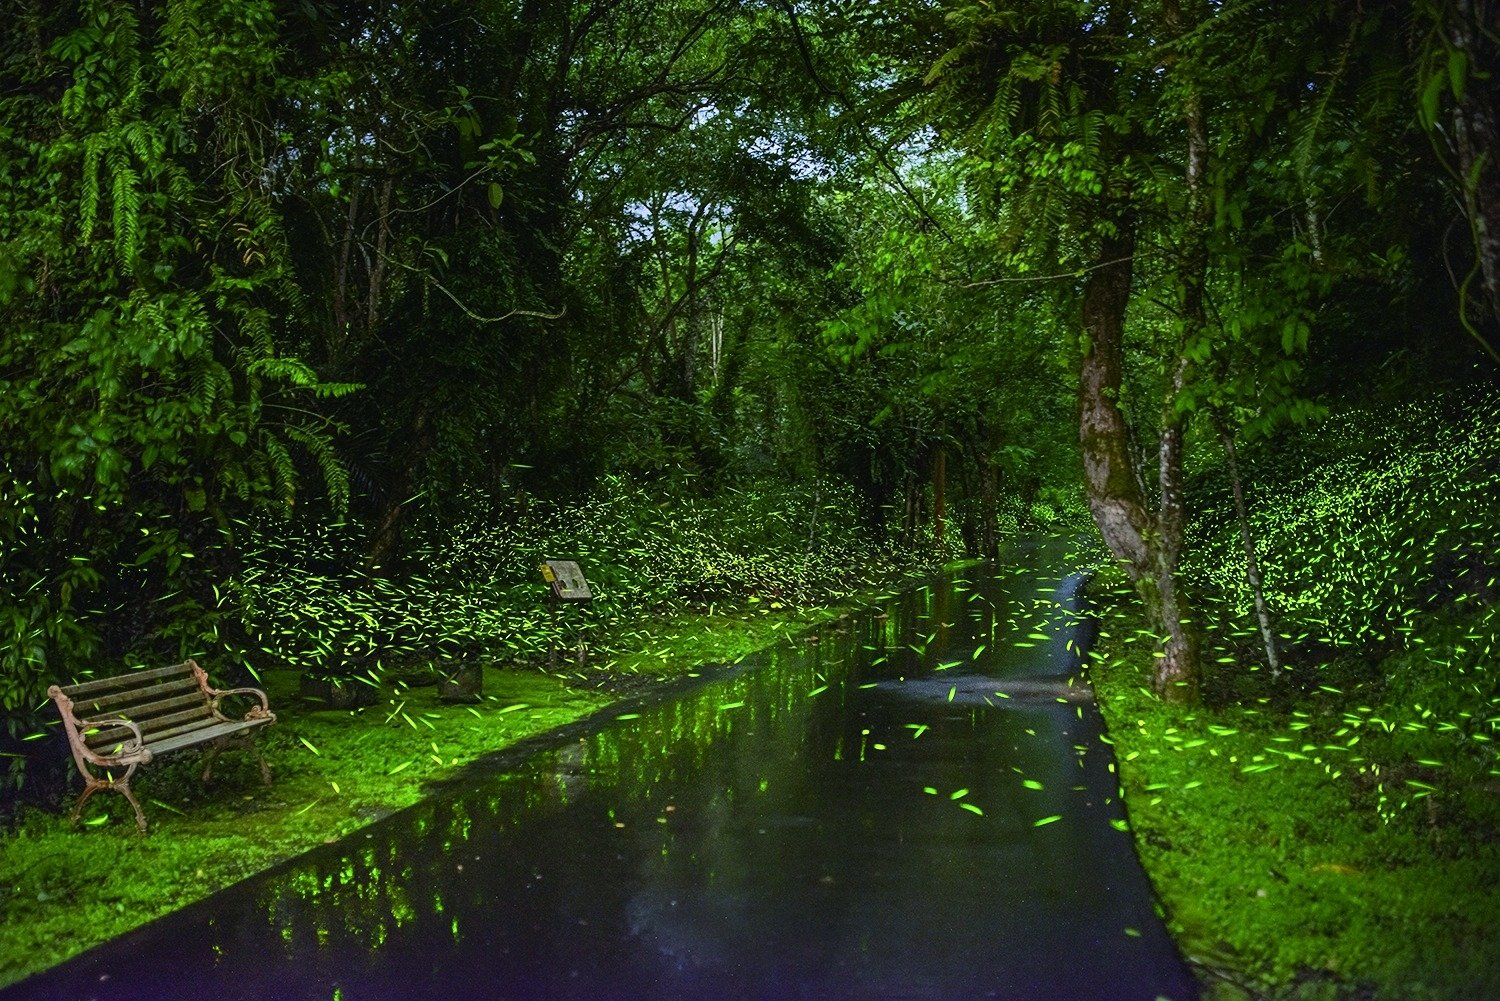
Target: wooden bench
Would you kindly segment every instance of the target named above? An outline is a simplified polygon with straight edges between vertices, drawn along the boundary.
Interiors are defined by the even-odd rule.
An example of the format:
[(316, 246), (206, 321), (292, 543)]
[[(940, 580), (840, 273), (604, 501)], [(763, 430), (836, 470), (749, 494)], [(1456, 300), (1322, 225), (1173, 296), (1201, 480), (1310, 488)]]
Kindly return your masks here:
[[(144, 812), (128, 786), (136, 768), (163, 754), (203, 744), (211, 745), (201, 778), (207, 783), (215, 756), (228, 744), (238, 744), (256, 753), (264, 783), (270, 784), (270, 769), (254, 743), (263, 727), (276, 721), (263, 691), (251, 687), (218, 691), (209, 685), (206, 672), (192, 659), (181, 664), (47, 689), (58, 708), (74, 759), (86, 785), (71, 816), (76, 825), (85, 801), (98, 790), (121, 792), (134, 808), (139, 831), (147, 831)], [(240, 719), (231, 719), (220, 711), (220, 700), (231, 695), (253, 696), (259, 701)], [(123, 777), (113, 777), (108, 769), (126, 768)], [(91, 767), (105, 771), (105, 778), (97, 777)]]

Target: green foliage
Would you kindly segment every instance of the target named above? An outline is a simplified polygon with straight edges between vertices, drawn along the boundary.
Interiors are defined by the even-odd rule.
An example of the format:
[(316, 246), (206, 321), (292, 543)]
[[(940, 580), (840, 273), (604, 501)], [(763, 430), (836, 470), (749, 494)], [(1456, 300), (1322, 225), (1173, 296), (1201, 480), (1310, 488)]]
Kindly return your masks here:
[(30, 3), (20, 15), (29, 30), (9, 36), (0, 52), (0, 155), (5, 180), (0, 185), (0, 374), (0, 617), (0, 707), (13, 731), (49, 682), (87, 668), (96, 656), (188, 652), (213, 632), (208, 586), (234, 557), (221, 528), (232, 510), (291, 506), (301, 475), (295, 455), (315, 461), (336, 503), (347, 490), (347, 477), (331, 455), (327, 421), (297, 412), (317, 395), (351, 388), (325, 384), (286, 351), (286, 325), (272, 318), (294, 300), (286, 281), (283, 244), (264, 183), (269, 161), (254, 122), (275, 93), (276, 21), (269, 3), (178, 2), (142, 13), (134, 4), (95, 0), (74, 11)]
[[(1437, 714), (1425, 715), (1393, 691), (1382, 701), (1373, 691), (1339, 693), (1316, 689), (1285, 708), (1270, 707), (1265, 701), (1185, 714), (1164, 708), (1146, 692), (1149, 652), (1126, 644), (1133, 619), (1125, 615), (1103, 639), (1090, 674), (1120, 763), (1121, 782), (1141, 856), (1168, 912), (1169, 926), (1190, 960), (1206, 969), (1211, 997), (1237, 998), (1226, 982), (1279, 1001), (1303, 998), (1462, 999), (1495, 993), (1500, 962), (1491, 930), (1500, 913), (1491, 873), (1500, 862), (1494, 840), (1483, 835), (1500, 819), (1482, 772), (1456, 766), (1453, 751), (1492, 746), (1496, 726), (1449, 716), (1469, 729), (1468, 740), (1443, 733)], [(1379, 763), (1389, 788), (1407, 798), (1422, 795), (1393, 822), (1394, 802), (1379, 794), (1369, 767)], [(1433, 653), (1452, 653), (1439, 630), (1426, 633)], [(1446, 679), (1430, 679), (1425, 691), (1440, 698), (1451, 686)], [(1391, 674), (1404, 673), (1407, 665), (1394, 658), (1381, 666)], [(1419, 764), (1447, 756), (1448, 765)]]
[(868, 180), (854, 196), (836, 201), (855, 238), (828, 278), (847, 306), (822, 323), (817, 348), (824, 367), (818, 374), (830, 409), (819, 434), (821, 448), (861, 474), (851, 477), (875, 504), (894, 504), (934, 475), (936, 450), (944, 450), (947, 501), (962, 531), (968, 555), (983, 555), (984, 523), (1014, 525), (1001, 511), (1022, 515), (1041, 490), (1080, 500), (1075, 477), (1076, 457), (1066, 373), (1073, 360), (1038, 336), (1038, 330), (1056, 319), (1050, 294), (998, 282), (969, 280), (991, 268), (996, 227), (965, 204), (962, 167), (936, 158), (909, 181), (948, 232), (943, 236), (910, 222), (910, 209)]
[(1500, 564), (1496, 511), (1500, 409), (1492, 391), (1470, 391), (1399, 407), (1346, 411), (1320, 425), (1249, 450), (1251, 520), (1287, 663), (1276, 679), (1260, 661), (1237, 529), (1227, 497), (1204, 505), (1187, 569), (1214, 630), (1209, 637), (1211, 708), (1187, 715), (1159, 706), (1146, 691), (1149, 634), (1113, 599), (1092, 675), (1111, 729), (1142, 855), (1171, 914), (1174, 931), (1192, 959), (1268, 997), (1463, 998), (1495, 992), (1492, 926), (1500, 903), (1483, 874), (1498, 865), (1492, 833), (1500, 822), (1500, 804), (1493, 792), (1500, 769), (1500, 679), (1494, 667), (1500, 632), (1495, 596)]

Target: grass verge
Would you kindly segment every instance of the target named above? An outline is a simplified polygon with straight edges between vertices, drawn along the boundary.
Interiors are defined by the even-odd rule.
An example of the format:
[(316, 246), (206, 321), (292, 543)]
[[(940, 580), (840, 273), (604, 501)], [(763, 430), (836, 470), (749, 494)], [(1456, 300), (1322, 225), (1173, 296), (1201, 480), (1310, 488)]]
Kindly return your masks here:
[[(1326, 668), (1313, 679), (1285, 675), (1268, 696), (1220, 708), (1186, 711), (1164, 705), (1147, 691), (1151, 645), (1126, 615), (1116, 614), (1095, 649), (1091, 677), (1118, 756), (1121, 784), (1141, 858), (1167, 911), (1169, 927), (1203, 980), (1207, 999), (1394, 999), (1428, 1001), (1500, 997), (1500, 783), (1484, 778), (1497, 719), (1463, 711), (1450, 720), (1432, 710), (1460, 680), (1451, 669), (1428, 671), (1425, 692), (1368, 679), (1423, 678), (1416, 662), (1452, 665), (1473, 640), (1462, 621), (1433, 621), (1407, 652)], [(1479, 763), (1464, 773), (1464, 757)]]

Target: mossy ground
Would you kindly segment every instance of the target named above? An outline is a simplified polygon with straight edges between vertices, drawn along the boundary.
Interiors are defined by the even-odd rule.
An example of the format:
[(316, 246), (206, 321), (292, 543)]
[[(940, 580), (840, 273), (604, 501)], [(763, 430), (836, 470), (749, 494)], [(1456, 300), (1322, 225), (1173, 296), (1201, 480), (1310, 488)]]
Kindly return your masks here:
[[(1462, 742), (1464, 729), (1445, 730), (1410, 691), (1362, 686), (1354, 677), (1413, 676), (1408, 654), (1347, 667), (1345, 678), (1281, 679), (1281, 697), (1245, 700), (1221, 709), (1188, 711), (1166, 706), (1147, 692), (1150, 643), (1131, 643), (1132, 624), (1116, 620), (1097, 646), (1091, 679), (1110, 729), (1136, 842), (1181, 947), (1202, 973), (1210, 999), (1471, 999), (1500, 997), (1500, 788), (1482, 776), (1444, 780), (1433, 769), (1400, 762), (1415, 753), (1403, 740)], [(1462, 625), (1433, 624), (1426, 646), (1435, 661), (1462, 644)], [(1387, 790), (1433, 793), (1396, 801), (1373, 788), (1368, 765), (1381, 762)], [(1485, 747), (1487, 721), (1473, 720), (1467, 736), (1476, 750)], [(1348, 763), (1356, 755), (1366, 763), (1363, 770)]]
[(124, 798), (104, 793), (91, 798), (78, 831), (55, 813), (31, 811), (0, 838), (0, 907), (5, 917), (0, 939), (0, 987), (17, 980), (316, 846), (339, 839), (380, 817), (420, 800), (426, 784), (487, 753), (580, 719), (606, 706), (622, 692), (633, 693), (745, 655), (863, 602), (858, 597), (845, 604), (802, 610), (761, 604), (715, 615), (687, 614), (641, 623), (610, 637), (610, 647), (631, 652), (578, 671), (565, 663), (555, 675), (532, 669), (485, 669), (483, 702), (472, 706), (442, 704), (432, 686), (385, 689), (378, 705), (354, 711), (320, 710), (298, 700), (296, 671), (269, 672), (263, 680), (278, 720), (260, 742), (273, 771), (273, 785), (263, 788), (252, 757), (228, 751), (220, 757), (210, 786), (198, 783), (198, 754), (187, 751), (141, 770), (133, 784), (152, 824), (149, 835), (139, 836)]

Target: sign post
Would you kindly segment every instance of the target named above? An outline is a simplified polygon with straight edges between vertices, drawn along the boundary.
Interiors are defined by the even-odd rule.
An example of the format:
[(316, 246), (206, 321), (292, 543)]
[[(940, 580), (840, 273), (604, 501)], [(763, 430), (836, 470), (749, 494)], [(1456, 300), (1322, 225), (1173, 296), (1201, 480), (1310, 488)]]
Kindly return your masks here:
[[(555, 669), (557, 665), (557, 639), (560, 633), (558, 622), (559, 609), (562, 604), (584, 604), (592, 601), (593, 595), (577, 561), (547, 560), (541, 563), (539, 569), (543, 579), (549, 587), (549, 607), (552, 626), (549, 648), (549, 666)], [(585, 654), (581, 632), (576, 635), (577, 662), (579, 667), (583, 666)]]

